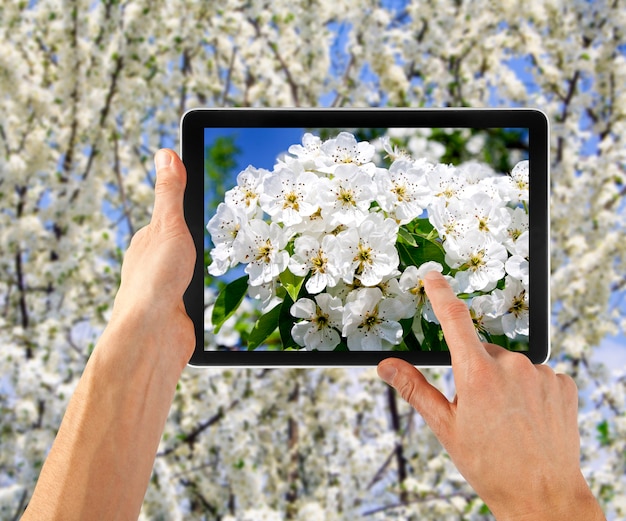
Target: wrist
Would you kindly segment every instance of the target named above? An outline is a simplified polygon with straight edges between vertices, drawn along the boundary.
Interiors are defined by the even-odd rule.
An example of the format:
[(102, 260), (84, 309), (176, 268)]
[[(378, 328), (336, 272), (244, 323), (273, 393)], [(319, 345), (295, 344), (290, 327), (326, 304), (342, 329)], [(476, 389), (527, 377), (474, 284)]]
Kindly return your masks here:
[(195, 335), (193, 323), (186, 313), (182, 300), (178, 306), (170, 306), (166, 309), (152, 305), (123, 306), (116, 300), (111, 318), (97, 345), (107, 346), (100, 348), (101, 354), (114, 360), (123, 360), (126, 365), (137, 368), (142, 367), (172, 375), (176, 382), (192, 354), (195, 344)]
[(498, 521), (528, 521), (540, 519), (544, 521), (561, 521), (565, 519), (569, 521), (606, 521), (606, 518), (600, 506), (581, 474), (580, 481), (570, 492), (563, 492), (562, 490), (539, 492), (533, 500), (515, 508), (510, 504), (505, 503), (491, 510)]

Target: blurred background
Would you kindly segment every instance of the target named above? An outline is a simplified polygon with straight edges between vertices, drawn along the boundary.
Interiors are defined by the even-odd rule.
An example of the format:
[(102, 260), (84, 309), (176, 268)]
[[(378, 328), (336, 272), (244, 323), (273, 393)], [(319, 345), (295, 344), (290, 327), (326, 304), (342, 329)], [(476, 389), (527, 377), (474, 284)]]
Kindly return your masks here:
[[(121, 260), (132, 234), (150, 220), (154, 184), (153, 153), (162, 146), (177, 148), (179, 117), (188, 109), (201, 106), (446, 107), (535, 107), (545, 111), (551, 122), (551, 231), (552, 367), (573, 376), (579, 385), (582, 470), (610, 519), (626, 518), (626, 341), (624, 337), (626, 152), (626, 7), (622, 0), (524, 2), (476, 0), (224, 0), (220, 2), (181, 0), (3, 0), (0, 4), (0, 519), (18, 519), (29, 498), (72, 391), (107, 319), (118, 284)], [(492, 519), (487, 508), (464, 481), (421, 419), (377, 378), (374, 369), (274, 370), (185, 370), (162, 439), (141, 518), (217, 520)], [(429, 370), (429, 377), (451, 397), (454, 393), (450, 370)]]

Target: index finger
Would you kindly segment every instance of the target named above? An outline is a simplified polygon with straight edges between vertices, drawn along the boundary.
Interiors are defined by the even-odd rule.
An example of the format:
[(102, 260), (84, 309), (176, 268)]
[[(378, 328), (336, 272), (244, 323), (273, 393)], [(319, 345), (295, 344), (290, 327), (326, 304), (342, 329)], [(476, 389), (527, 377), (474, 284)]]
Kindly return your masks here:
[(478, 337), (467, 306), (457, 297), (448, 283), (440, 273), (433, 271), (424, 276), (424, 289), (431, 303), (436, 316), (440, 322), (451, 356), (453, 368), (468, 365), (478, 357), (483, 358), (488, 354)]

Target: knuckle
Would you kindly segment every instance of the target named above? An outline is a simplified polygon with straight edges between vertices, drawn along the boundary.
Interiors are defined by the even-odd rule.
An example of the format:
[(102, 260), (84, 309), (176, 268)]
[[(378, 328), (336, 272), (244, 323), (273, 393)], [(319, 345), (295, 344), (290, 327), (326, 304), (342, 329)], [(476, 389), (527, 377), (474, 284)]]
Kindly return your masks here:
[(179, 191), (183, 186), (183, 182), (175, 175), (172, 166), (166, 167), (160, 171), (160, 177), (158, 177), (155, 186), (155, 195), (163, 194), (167, 193), (171, 191)]
[(440, 321), (458, 321), (465, 320), (469, 318), (469, 311), (465, 303), (458, 299), (456, 297), (443, 305), (441, 311), (441, 316)]
[(416, 383), (412, 379), (408, 378), (402, 378), (402, 380), (397, 384), (396, 388), (399, 393), (403, 399), (407, 402), (411, 404), (416, 390)]
[(562, 388), (566, 398), (571, 401), (578, 400), (578, 388), (574, 379), (570, 376), (559, 372), (556, 376)]

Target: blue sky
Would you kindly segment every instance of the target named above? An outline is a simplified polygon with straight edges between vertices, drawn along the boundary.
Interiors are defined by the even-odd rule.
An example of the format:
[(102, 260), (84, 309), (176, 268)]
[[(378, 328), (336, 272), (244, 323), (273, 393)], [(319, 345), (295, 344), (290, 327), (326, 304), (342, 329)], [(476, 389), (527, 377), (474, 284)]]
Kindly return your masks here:
[(241, 171), (250, 165), (271, 170), (276, 162), (277, 157), (282, 153), (292, 144), (300, 144), (305, 131), (301, 128), (205, 128), (204, 139), (207, 146), (217, 138), (230, 136), (234, 138), (234, 142), (241, 152), (236, 158), (237, 162), (237, 171)]

